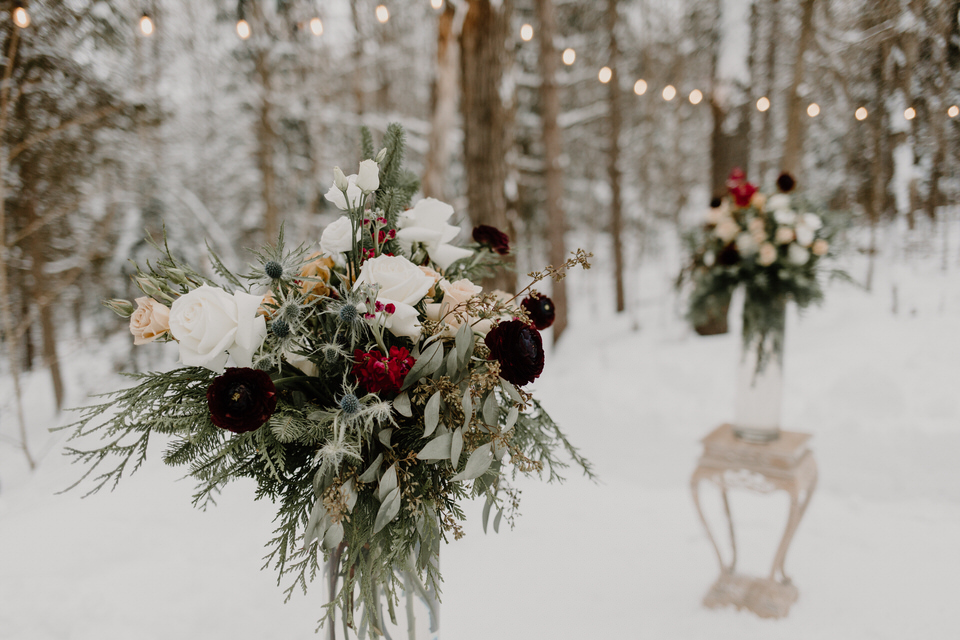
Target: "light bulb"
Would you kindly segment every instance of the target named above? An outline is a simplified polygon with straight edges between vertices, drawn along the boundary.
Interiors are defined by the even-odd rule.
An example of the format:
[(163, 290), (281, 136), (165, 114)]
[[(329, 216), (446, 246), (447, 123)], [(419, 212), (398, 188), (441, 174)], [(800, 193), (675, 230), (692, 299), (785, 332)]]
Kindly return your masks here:
[(907, 120), (913, 120), (916, 116), (916, 111), (913, 107), (908, 107), (904, 112), (904, 118)]
[(377, 6), (375, 11), (377, 20), (382, 24), (384, 24), (388, 21), (390, 16), (389, 11), (385, 5), (382, 4)]
[(236, 31), (239, 37), (244, 40), (250, 37), (251, 33), (251, 29), (249, 24), (245, 19), (240, 19), (236, 25)]
[(667, 85), (662, 91), (662, 95), (663, 99), (667, 101), (671, 101), (676, 96), (677, 92), (676, 88), (672, 85)]
[(568, 66), (573, 64), (576, 59), (576, 54), (575, 50), (571, 48), (568, 48), (563, 51), (562, 56), (562, 60), (564, 64)]
[(148, 15), (144, 14), (140, 19), (139, 23), (139, 27), (142, 34), (146, 36), (152, 35), (154, 31), (154, 24), (152, 20)]
[(765, 112), (770, 108), (771, 104), (770, 100), (764, 96), (758, 99), (756, 103), (757, 109), (761, 112)]
[(698, 104), (702, 101), (703, 95), (701, 91), (694, 89), (689, 95), (689, 102), (694, 105)]
[(634, 93), (639, 96), (644, 94), (647, 90), (648, 86), (646, 81), (642, 79), (638, 79), (634, 85)]
[(820, 112), (820, 106), (816, 103), (811, 103), (807, 108), (807, 113), (809, 117), (816, 117)]
[(960, 115), (960, 109), (957, 105), (953, 105), (948, 108), (947, 114), (951, 119), (959, 115)]
[(25, 28), (29, 27), (31, 22), (30, 17), (27, 11), (24, 7), (20, 6), (15, 8), (13, 12), (13, 20), (16, 25), (21, 28)]
[(612, 78), (613, 73), (610, 67), (605, 66), (600, 69), (598, 74), (598, 78), (600, 82), (605, 84), (609, 82)]
[(444, 0), (431, 0), (431, 7), (436, 10), (442, 9)]
[(310, 20), (309, 25), (311, 31), (315, 36), (319, 36), (323, 34), (323, 24), (320, 18), (315, 17)]
[(868, 116), (868, 110), (864, 107), (859, 107), (855, 112), (855, 118), (859, 121), (865, 120)]
[(520, 36), (523, 41), (530, 41), (534, 35), (534, 31), (532, 25), (528, 24), (523, 24), (520, 30)]

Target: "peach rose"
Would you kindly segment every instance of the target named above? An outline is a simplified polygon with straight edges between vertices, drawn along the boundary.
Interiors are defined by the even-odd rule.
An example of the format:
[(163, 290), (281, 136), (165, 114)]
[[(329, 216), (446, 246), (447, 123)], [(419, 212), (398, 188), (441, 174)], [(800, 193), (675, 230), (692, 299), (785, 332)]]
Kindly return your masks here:
[(317, 252), (312, 254), (308, 258), (309, 262), (301, 269), (300, 275), (311, 278), (312, 279), (302, 281), (300, 287), (302, 293), (307, 296), (308, 301), (320, 297), (328, 295), (330, 291), (328, 284), (330, 279), (330, 271), (334, 264), (332, 257), (321, 257), (323, 253)]
[(775, 240), (777, 244), (784, 245), (788, 244), (796, 238), (794, 230), (788, 227), (782, 226), (777, 228), (775, 236)]
[(135, 300), (138, 306), (130, 318), (130, 330), (135, 339), (133, 344), (142, 345), (153, 341), (169, 331), (169, 321), (170, 311), (168, 307), (149, 297), (142, 297)]
[(427, 293), (427, 297), (434, 298), (437, 296), (436, 286), (441, 280), (443, 278), (441, 274), (429, 267), (424, 266), (420, 266), (420, 268), (424, 274), (434, 279), (434, 284), (431, 288)]
[(265, 295), (261, 304), (257, 311), (257, 315), (266, 317), (267, 319), (272, 318), (273, 314), (276, 312), (279, 305), (276, 299), (271, 292), (267, 292)]
[(767, 199), (765, 195), (758, 191), (759, 192), (754, 193), (750, 201), (750, 205), (761, 211), (763, 211), (767, 201)]

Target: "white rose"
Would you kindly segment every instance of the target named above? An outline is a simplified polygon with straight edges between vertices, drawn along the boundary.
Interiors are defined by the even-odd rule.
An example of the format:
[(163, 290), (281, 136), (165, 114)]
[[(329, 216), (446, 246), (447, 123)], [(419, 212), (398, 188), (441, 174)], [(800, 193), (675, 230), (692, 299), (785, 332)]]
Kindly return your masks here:
[(368, 159), (361, 162), (355, 184), (363, 193), (371, 193), (375, 191), (379, 188), (379, 165), (373, 160)]
[(803, 246), (808, 247), (814, 242), (816, 233), (822, 226), (822, 220), (816, 214), (810, 213), (805, 213), (798, 217), (796, 229), (797, 242)]
[(134, 345), (142, 345), (154, 341), (169, 330), (169, 308), (149, 297), (142, 297), (135, 300), (138, 307), (130, 317), (129, 328), (135, 338)]
[(757, 252), (759, 247), (757, 242), (750, 233), (742, 233), (737, 236), (736, 243), (737, 250), (743, 255), (748, 256)]
[(774, 211), (774, 217), (778, 225), (792, 225), (796, 221), (797, 215), (794, 211), (787, 209), (779, 209)]
[(430, 257), (441, 269), (445, 269), (458, 260), (472, 255), (472, 251), (447, 244), (458, 235), (460, 228), (446, 223), (455, 211), (450, 205), (433, 198), (426, 198), (421, 200), (411, 209), (405, 212), (398, 221), (397, 239), (408, 253), (411, 252), (413, 244), (418, 242), (424, 245)]
[(772, 211), (788, 211), (790, 208), (790, 198), (787, 194), (779, 193), (770, 197), (767, 202), (767, 208)]
[(252, 356), (261, 345), (266, 336), (265, 319), (257, 313), (264, 297), (240, 292), (230, 294), (219, 288), (204, 285), (176, 299), (171, 306), (169, 322), (171, 335), (178, 341), (181, 361), (188, 366), (201, 366), (219, 372), (223, 370), (229, 353), (239, 367), (252, 367)]
[(790, 262), (801, 266), (807, 263), (810, 257), (810, 252), (805, 248), (797, 244), (791, 244), (788, 248), (788, 258)]
[(393, 303), (395, 307), (394, 314), (384, 314), (386, 328), (395, 335), (409, 337), (414, 339), (420, 335), (420, 325), (417, 312), (413, 305), (421, 300), (434, 284), (434, 280), (423, 272), (418, 266), (401, 256), (392, 256), (382, 255), (363, 262), (356, 285), (380, 286), (376, 299), (385, 305)]
[[(341, 253), (352, 250), (353, 245), (351, 241), (352, 223), (349, 217), (342, 216), (325, 228), (321, 236), (320, 243), (321, 250), (326, 254), (332, 256), (336, 256)], [(361, 229), (357, 228), (356, 238), (359, 242), (361, 235)]]
[[(354, 174), (347, 177), (347, 183), (346, 198), (343, 192), (336, 184), (332, 185), (324, 197), (342, 211), (347, 211), (358, 206), (362, 194), (361, 190), (357, 185), (358, 175)], [(349, 197), (350, 207), (346, 202)]]

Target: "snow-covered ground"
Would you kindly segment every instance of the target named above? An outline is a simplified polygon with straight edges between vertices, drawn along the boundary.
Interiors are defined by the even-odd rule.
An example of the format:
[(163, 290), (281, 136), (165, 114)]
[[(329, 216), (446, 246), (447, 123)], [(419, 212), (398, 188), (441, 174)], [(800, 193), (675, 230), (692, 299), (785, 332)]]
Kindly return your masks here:
[[(704, 609), (699, 602), (719, 571), (693, 508), (687, 483), (699, 453), (699, 438), (731, 416), (738, 326), (727, 336), (698, 338), (675, 316), (676, 300), (670, 289), (674, 256), (651, 257), (630, 280), (632, 310), (618, 316), (610, 311), (609, 274), (600, 267), (569, 279), (576, 306), (571, 329), (549, 359), (536, 393), (594, 464), (602, 482), (594, 485), (573, 473), (563, 486), (523, 480), (522, 515), (515, 529), (485, 536), (480, 525), (480, 504), (468, 510), (467, 537), (443, 548), (442, 636), (456, 640), (624, 638), (679, 639), (935, 639), (960, 637), (960, 335), (960, 265), (955, 255), (944, 272), (939, 256), (925, 258), (889, 251), (878, 264), (873, 294), (842, 284), (831, 285), (825, 306), (788, 321), (784, 426), (811, 432), (821, 481), (787, 558), (786, 568), (801, 594), (786, 620), (762, 620), (747, 612)], [(154, 457), (115, 491), (81, 500), (79, 491), (57, 494), (81, 473), (59, 454), (65, 434), (47, 434), (46, 428), (67, 419), (53, 415), (44, 373), (25, 379), (31, 445), (45, 455), (33, 474), (8, 441), (16, 436), (9, 378), (0, 380), (0, 640), (215, 638), (220, 639), (311, 638), (325, 595), (321, 584), (285, 605), (272, 570), (260, 571), (263, 544), (271, 531), (272, 505), (251, 501), (252, 486), (239, 481), (226, 491), (218, 507), (202, 513), (190, 507), (191, 484)], [(765, 574), (786, 514), (786, 497), (732, 494), (744, 570)], [(117, 387), (115, 361), (127, 357), (126, 336), (99, 345), (64, 344), (71, 403), (81, 403), (86, 393)], [(862, 279), (865, 263), (853, 262), (852, 275)]]

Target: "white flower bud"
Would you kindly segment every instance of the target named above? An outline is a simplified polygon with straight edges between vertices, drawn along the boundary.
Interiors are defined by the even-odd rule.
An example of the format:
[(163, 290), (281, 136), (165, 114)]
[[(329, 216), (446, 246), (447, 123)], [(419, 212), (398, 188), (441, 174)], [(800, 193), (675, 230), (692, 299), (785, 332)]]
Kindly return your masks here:
[(342, 171), (338, 166), (334, 166), (334, 185), (337, 189), (341, 191), (345, 191), (348, 187), (348, 181), (346, 177)]
[(360, 163), (358, 175), (356, 182), (357, 187), (364, 193), (371, 193), (375, 191), (379, 188), (379, 166), (374, 160), (365, 160)]
[(382, 148), (378, 153), (376, 156), (375, 160), (378, 164), (382, 162), (385, 158), (387, 152), (387, 148)]

